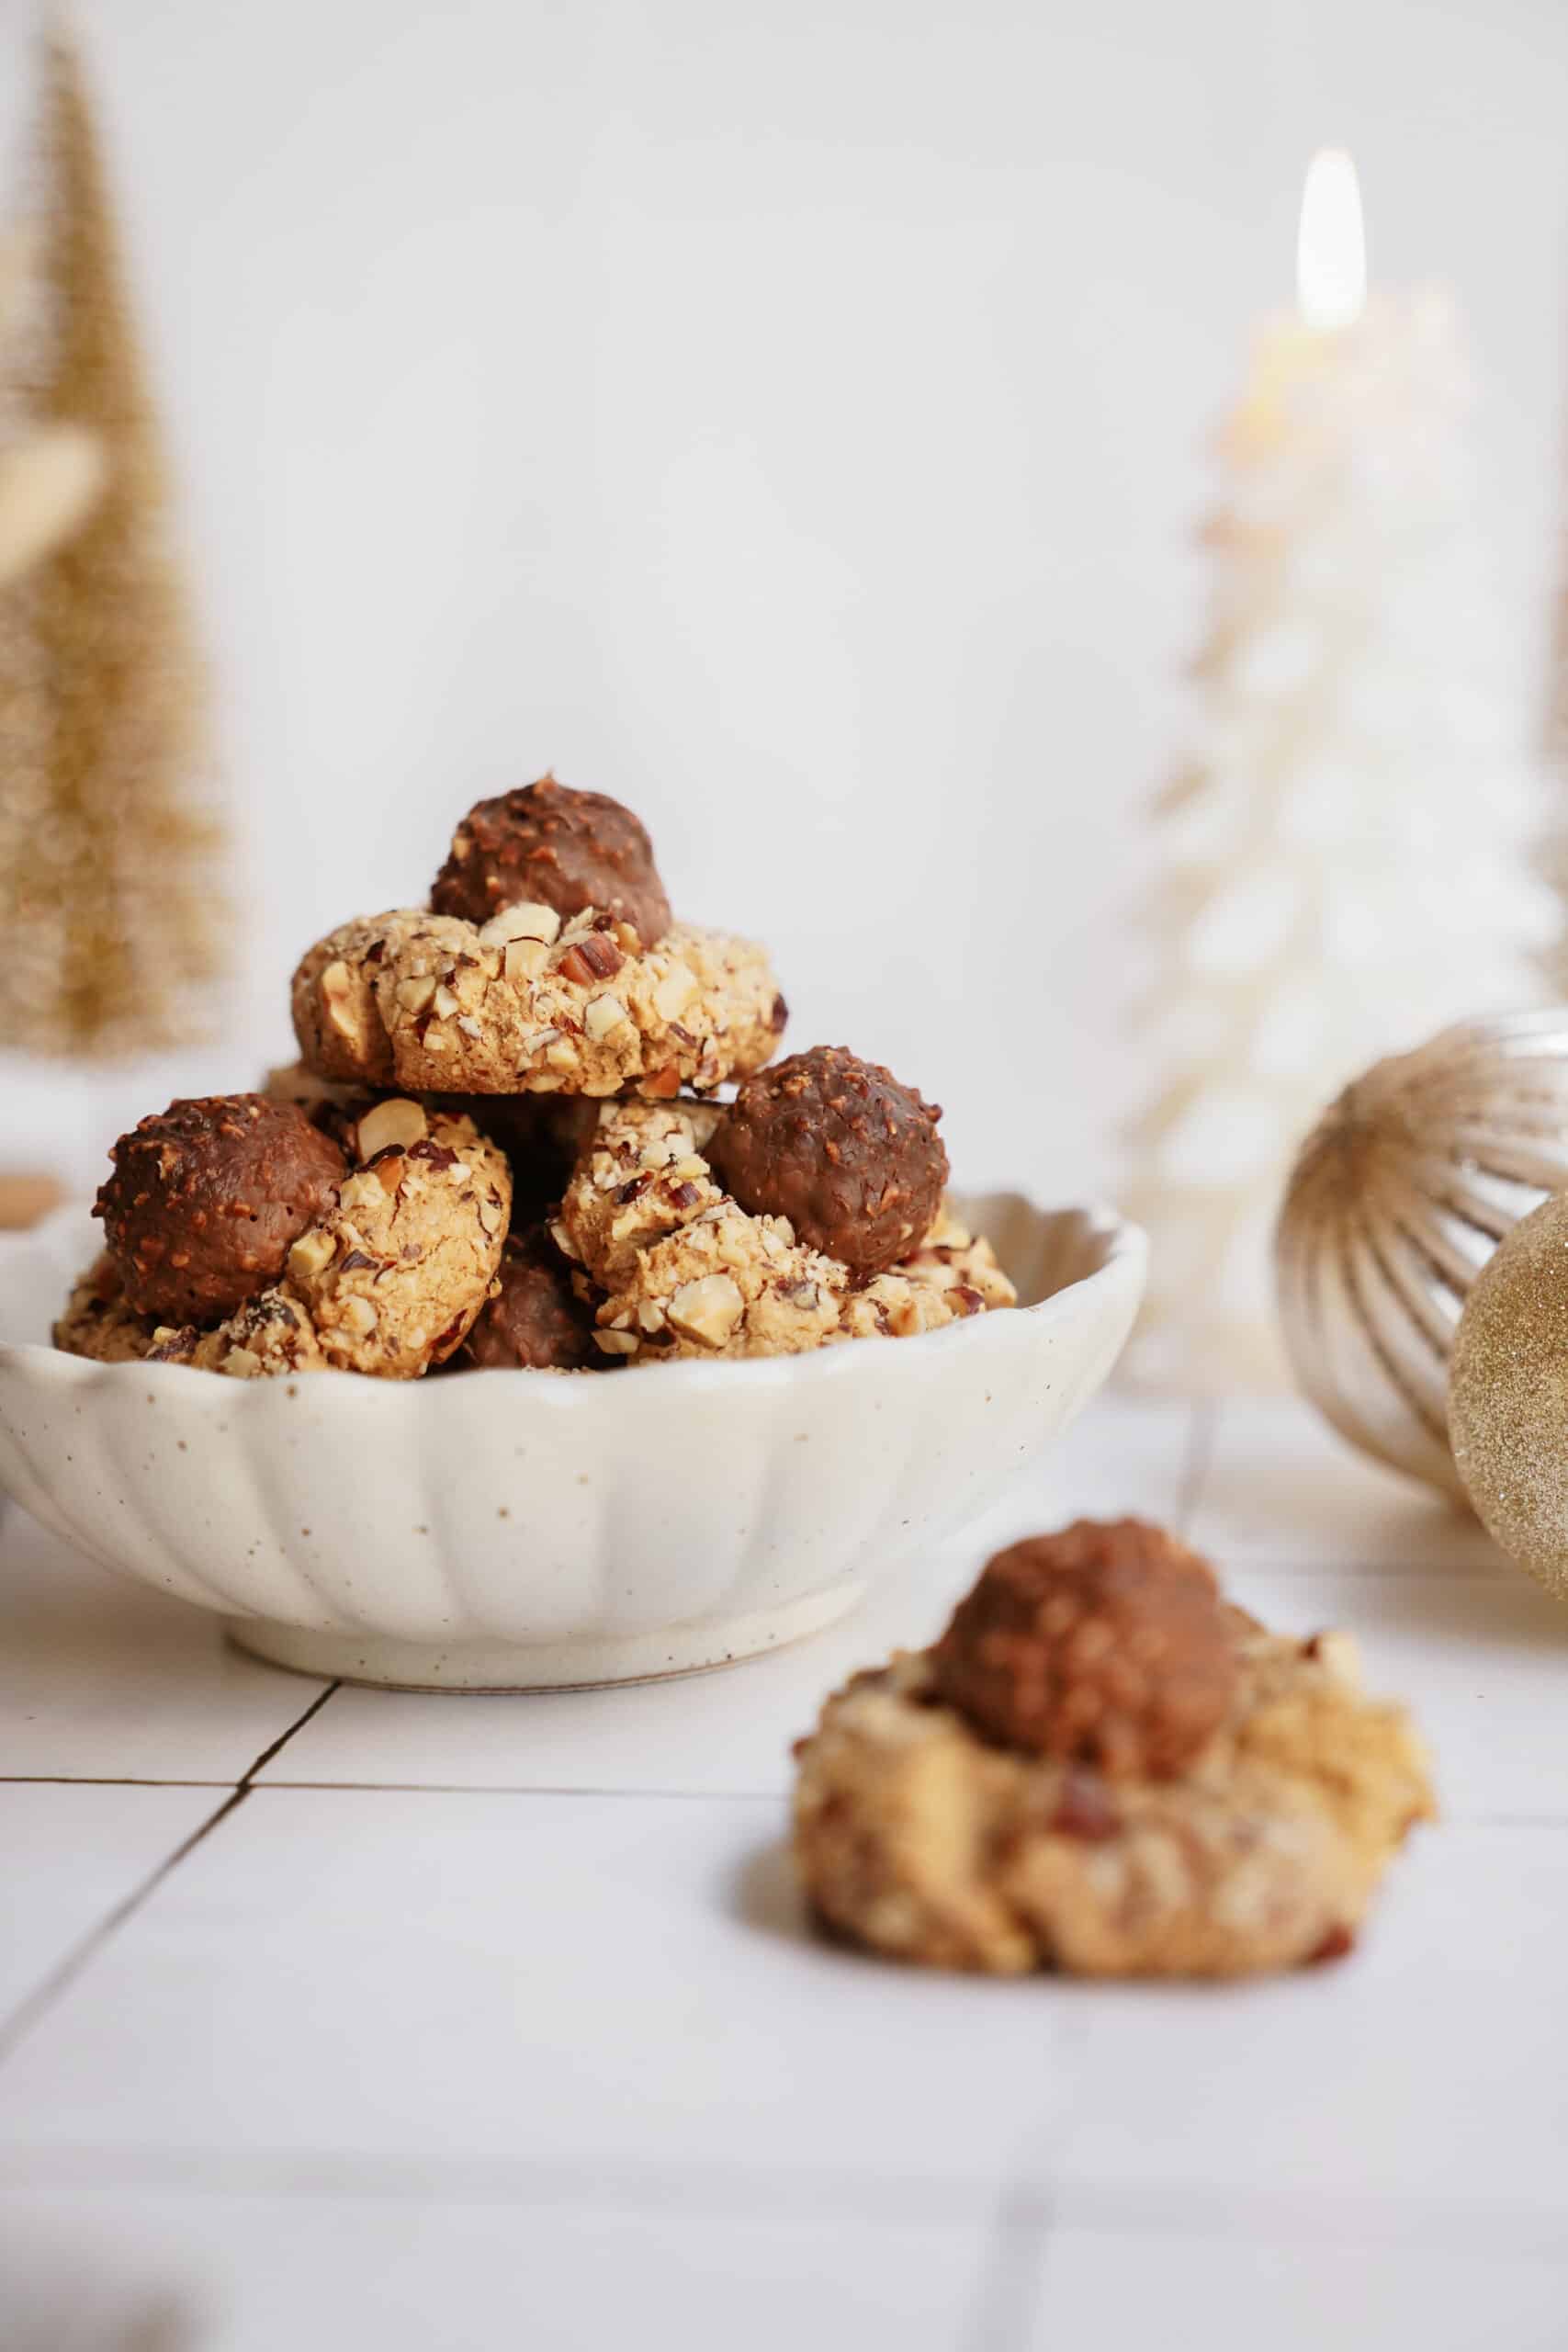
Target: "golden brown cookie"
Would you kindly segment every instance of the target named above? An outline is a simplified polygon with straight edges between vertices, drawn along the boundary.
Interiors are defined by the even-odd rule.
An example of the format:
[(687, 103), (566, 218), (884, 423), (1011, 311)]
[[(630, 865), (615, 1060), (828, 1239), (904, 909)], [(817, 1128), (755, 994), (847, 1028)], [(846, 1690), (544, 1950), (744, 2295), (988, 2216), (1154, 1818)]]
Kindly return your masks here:
[(681, 1357), (762, 1356), (800, 1352), (852, 1338), (912, 1336), (1017, 1300), (989, 1248), (945, 1212), (903, 1264), (864, 1282), (843, 1264), (801, 1245), (784, 1217), (749, 1216), (716, 1182), (704, 1152), (722, 1114), (711, 1106), (627, 1102), (606, 1105), (592, 1147), (578, 1162), (554, 1228), (557, 1241), (606, 1295), (597, 1313), (597, 1345), (639, 1363)]
[[(887, 1667), (859, 1675), (826, 1702), (817, 1730), (799, 1744), (794, 1847), (801, 1877), (818, 1917), (832, 1929), (883, 1954), (925, 1964), (1006, 1974), (1047, 1968), (1104, 1976), (1236, 1976), (1338, 1957), (1348, 1951), (1382, 1873), (1411, 1826), (1435, 1811), (1427, 1758), (1404, 1710), (1364, 1696), (1353, 1644), (1344, 1634), (1289, 1640), (1225, 1611), (1234, 1654), (1229, 1702), (1214, 1728), (1176, 1772), (1111, 1775), (1091, 1761), (998, 1741), (947, 1699), (935, 1651), (897, 1655)], [(1078, 1659), (1085, 1681), (1103, 1692), (1109, 1658)]]
[(703, 1091), (762, 1066), (776, 1049), (786, 1012), (763, 949), (723, 933), (676, 924), (657, 945), (644, 949), (630, 924), (590, 910), (565, 920), (543, 904), (508, 908), (483, 925), (422, 910), (399, 910), (346, 923), (310, 950), (293, 976), (293, 1018), (303, 1060), (319, 1077), (367, 1086), (490, 1095), (555, 1092), (605, 1096), (632, 1089), (652, 1097), (673, 1097), (684, 1085)]
[[(468, 1118), (479, 1132), (505, 1151), (513, 1178), (513, 1227), (525, 1230), (558, 1200), (579, 1156), (596, 1129), (600, 1106), (592, 1098), (549, 1094), (481, 1096), (427, 1092), (415, 1097), (428, 1114)], [(263, 1091), (273, 1101), (298, 1104), (322, 1132), (340, 1142), (350, 1126), (380, 1097), (367, 1089), (321, 1079), (297, 1062), (269, 1070)]]
[(483, 1306), (499, 1267), (510, 1215), (512, 1183), (504, 1155), (467, 1120), (427, 1112), (411, 1101), (394, 1098), (373, 1105), (346, 1131), (355, 1165), (333, 1192), (324, 1214), (291, 1242), (282, 1275), (215, 1326), (171, 1325), (136, 1315), (124, 1296), (118, 1272), (107, 1256), (82, 1276), (53, 1334), (57, 1347), (99, 1361), (175, 1361), (239, 1377), (335, 1368), (400, 1381), (417, 1377), (456, 1351)]

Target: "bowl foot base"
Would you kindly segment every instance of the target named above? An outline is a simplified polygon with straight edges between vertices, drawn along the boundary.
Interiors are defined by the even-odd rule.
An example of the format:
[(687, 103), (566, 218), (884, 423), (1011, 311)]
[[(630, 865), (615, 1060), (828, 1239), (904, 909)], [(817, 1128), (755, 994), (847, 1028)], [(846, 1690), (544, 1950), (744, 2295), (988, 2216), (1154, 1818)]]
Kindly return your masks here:
[(495, 1695), (592, 1688), (666, 1679), (716, 1668), (805, 1637), (836, 1621), (858, 1602), (863, 1587), (853, 1581), (772, 1611), (705, 1620), (649, 1634), (511, 1644), (500, 1642), (445, 1645), (440, 1642), (315, 1630), (258, 1618), (225, 1617), (225, 1632), (235, 1645), (254, 1657), (301, 1673), (378, 1687)]

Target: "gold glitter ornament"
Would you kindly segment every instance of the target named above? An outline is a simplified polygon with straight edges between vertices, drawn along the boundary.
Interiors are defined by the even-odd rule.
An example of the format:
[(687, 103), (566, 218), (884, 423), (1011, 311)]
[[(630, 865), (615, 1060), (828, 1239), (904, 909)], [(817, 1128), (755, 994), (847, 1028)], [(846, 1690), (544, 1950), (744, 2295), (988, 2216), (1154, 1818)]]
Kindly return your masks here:
[(79, 59), (59, 32), (46, 41), (39, 192), (29, 331), (14, 338), (0, 381), (0, 427), (6, 437), (83, 429), (101, 454), (105, 478), (96, 503), (74, 532), (0, 591), (0, 1032), (8, 1043), (55, 1055), (111, 1056), (179, 1046), (211, 1030), (210, 984), (224, 959), (225, 915), (215, 879), (221, 835), (209, 808), (206, 682), (171, 546), (163, 451), (130, 313), (115, 224)]
[(1449, 1415), (1454, 1457), (1473, 1507), (1498, 1544), (1558, 1598), (1568, 1600), (1568, 1194), (1558, 1194), (1528, 1216), (1502, 1243), (1469, 1294), (1453, 1349)]
[(1301, 1149), (1287, 1185), (1275, 1240), (1280, 1328), (1296, 1381), (1332, 1425), (1358, 1449), (1464, 1503), (1471, 1500), (1450, 1449), (1447, 1405), (1450, 1357), (1468, 1295), (1503, 1238), (1568, 1181), (1568, 1011), (1556, 1010), (1456, 1023), (1416, 1051), (1379, 1061), (1336, 1100)]

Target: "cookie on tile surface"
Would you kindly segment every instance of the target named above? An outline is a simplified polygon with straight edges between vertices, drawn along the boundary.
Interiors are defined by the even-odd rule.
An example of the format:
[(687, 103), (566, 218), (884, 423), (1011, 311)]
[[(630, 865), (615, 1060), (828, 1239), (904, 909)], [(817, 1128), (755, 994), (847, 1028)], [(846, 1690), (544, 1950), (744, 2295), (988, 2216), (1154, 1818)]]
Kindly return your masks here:
[(765, 952), (748, 941), (687, 925), (674, 925), (656, 946), (643, 947), (634, 928), (610, 914), (587, 910), (564, 920), (546, 905), (510, 906), (480, 927), (456, 917), (412, 910), (355, 920), (310, 948), (293, 976), (293, 1019), (301, 1054), (309, 1069), (330, 1080), (410, 1091), (493, 1095), (553, 1091), (602, 1097), (633, 1090), (656, 1098), (674, 1096), (684, 1085), (703, 1091), (761, 1067), (775, 1051), (787, 1013)]
[(716, 1182), (705, 1153), (724, 1114), (715, 1106), (626, 1101), (604, 1106), (598, 1132), (568, 1186), (555, 1227), (557, 1240), (606, 1295), (597, 1313), (597, 1345), (633, 1360), (793, 1354), (853, 1338), (912, 1336), (1017, 1300), (988, 1246), (944, 1211), (904, 1263), (866, 1281), (842, 1263), (801, 1245), (785, 1217), (748, 1215)]
[(333, 1189), (324, 1212), (293, 1238), (281, 1274), (215, 1325), (173, 1324), (136, 1313), (125, 1294), (123, 1268), (108, 1251), (79, 1281), (53, 1335), (57, 1347), (102, 1362), (171, 1361), (244, 1377), (320, 1369), (348, 1370), (396, 1381), (417, 1377), (457, 1350), (485, 1303), (499, 1266), (510, 1216), (511, 1179), (504, 1155), (467, 1120), (427, 1112), (412, 1102), (396, 1098), (369, 1106), (348, 1131), (354, 1165)]
[[(1179, 1639), (1151, 1616), (1144, 1640), (1131, 1607), (1113, 1623), (1098, 1596), (1085, 1608), (1081, 1579), (1077, 1600), (1064, 1589), (1060, 1611), (1038, 1593), (1039, 1673), (1021, 1658), (1017, 1622), (999, 1627), (991, 1609), (956, 1619), (943, 1644), (857, 1676), (826, 1702), (818, 1728), (799, 1745), (794, 1850), (816, 1913), (832, 1930), (888, 1956), (935, 1966), (1010, 1974), (1047, 1968), (1101, 1976), (1236, 1976), (1341, 1956), (1348, 1949), (1385, 1867), (1412, 1825), (1434, 1813), (1427, 1757), (1404, 1709), (1365, 1697), (1350, 1637), (1335, 1633), (1303, 1642), (1271, 1634), (1214, 1599), (1215, 1623), (1200, 1633), (1186, 1602)], [(1190, 1710), (1176, 1749), (1161, 1744), (1173, 1694), (1222, 1629), (1232, 1651), (1223, 1710), (1194, 1747)], [(972, 1675), (1000, 1676), (1014, 1705), (1019, 1688), (1048, 1690), (1049, 1702), (1009, 1720), (1028, 1730), (1027, 1745), (995, 1736), (955, 1702)], [(1101, 1737), (1108, 1722), (1126, 1727), (1109, 1770)], [(1207, 1667), (1201, 1713), (1216, 1695)]]

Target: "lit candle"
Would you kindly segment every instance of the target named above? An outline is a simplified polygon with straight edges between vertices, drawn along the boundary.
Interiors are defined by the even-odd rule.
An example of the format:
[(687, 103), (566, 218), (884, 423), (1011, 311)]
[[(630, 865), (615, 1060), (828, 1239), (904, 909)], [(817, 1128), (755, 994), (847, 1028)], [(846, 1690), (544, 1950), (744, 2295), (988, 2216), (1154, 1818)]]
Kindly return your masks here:
[(1265, 320), (1257, 336), (1250, 380), (1223, 439), (1226, 453), (1240, 461), (1275, 455), (1281, 440), (1308, 420), (1315, 393), (1334, 370), (1354, 365), (1358, 328), (1374, 342), (1379, 338), (1380, 318), (1368, 324), (1365, 232), (1358, 176), (1352, 159), (1343, 150), (1325, 149), (1314, 157), (1306, 175), (1297, 234), (1297, 307)]
[(1527, 757), (1504, 616), (1475, 533), (1462, 418), (1470, 392), (1452, 304), (1440, 288), (1368, 289), (1360, 201), (1349, 157), (1327, 150), (1309, 170), (1300, 221), (1297, 305), (1261, 322), (1244, 395), (1221, 433), (1222, 496), (1202, 534), (1213, 557), (1209, 628), (1193, 670), (1198, 693), (1187, 761), (1162, 803), (1157, 974), (1145, 1039), (1156, 1091), (1136, 1126), (1133, 1204), (1156, 1238), (1142, 1359), (1153, 1376), (1236, 1381), (1275, 1369), (1269, 1238), (1292, 1149), (1334, 1093), (1382, 1052), (1416, 1045), (1446, 1022), (1529, 1001), (1540, 992), (1530, 959), (1555, 937), (1560, 914), (1532, 866), (1541, 799)]
[(1365, 307), (1367, 280), (1364, 227), (1359, 183), (1352, 159), (1342, 150), (1322, 150), (1314, 156), (1307, 173), (1301, 211), (1297, 254), (1298, 307), (1307, 327), (1330, 332), (1354, 325)]

